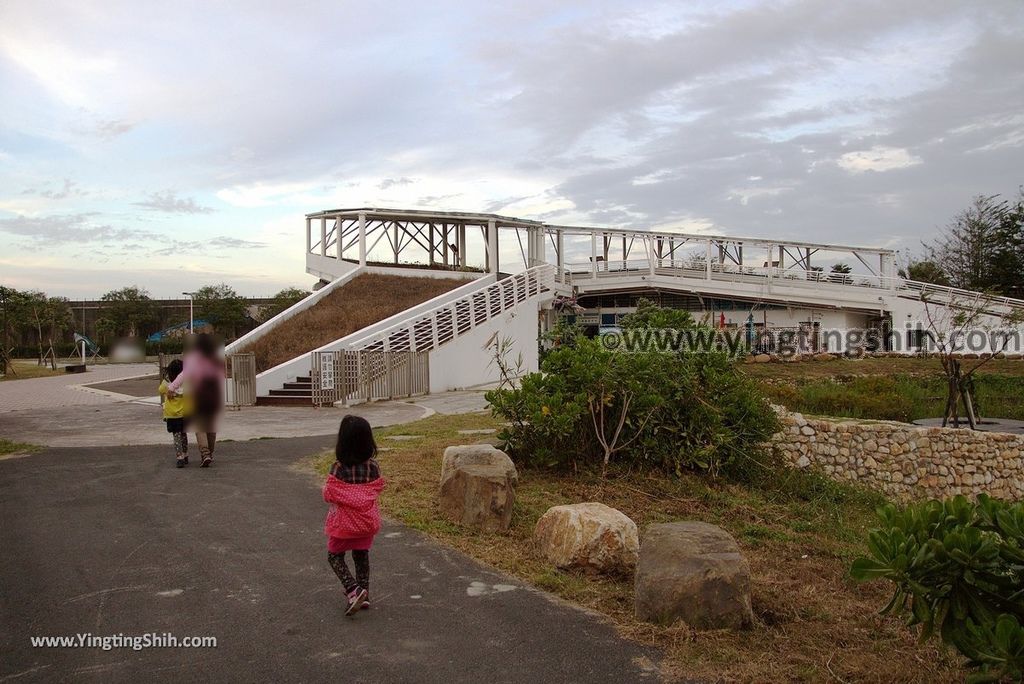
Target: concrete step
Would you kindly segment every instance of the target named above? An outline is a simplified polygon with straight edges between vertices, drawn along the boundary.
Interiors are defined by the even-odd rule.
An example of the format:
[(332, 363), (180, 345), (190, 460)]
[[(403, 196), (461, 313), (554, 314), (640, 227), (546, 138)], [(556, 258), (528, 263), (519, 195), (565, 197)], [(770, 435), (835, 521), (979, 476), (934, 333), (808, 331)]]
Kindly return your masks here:
[(312, 407), (312, 400), (311, 396), (258, 396), (256, 402), (256, 406), (291, 406)]
[(311, 376), (299, 376), (295, 378), (295, 382), (300, 383), (307, 383), (311, 384), (312, 380)]
[(275, 389), (269, 390), (269, 396), (295, 396), (311, 398), (312, 394), (311, 389), (305, 388), (300, 389)]
[(311, 393), (312, 387), (312, 382), (286, 382), (283, 386), (284, 389), (293, 390), (305, 390)]

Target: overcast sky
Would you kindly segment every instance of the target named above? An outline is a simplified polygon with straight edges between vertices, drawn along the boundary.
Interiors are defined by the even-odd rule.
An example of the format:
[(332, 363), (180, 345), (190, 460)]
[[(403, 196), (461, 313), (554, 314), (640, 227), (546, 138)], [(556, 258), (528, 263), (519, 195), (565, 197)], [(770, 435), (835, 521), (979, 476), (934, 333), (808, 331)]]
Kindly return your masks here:
[(568, 223), (694, 230), (915, 249), (979, 193), (1013, 195), (1024, 180), (1024, 1), (1010, 0), (581, 3), (552, 0), (507, 3), (421, 2), (197, 2), (1, 0), (0, 5), (0, 282), (72, 297), (97, 296), (112, 288), (137, 283), (157, 297), (224, 280), (246, 295), (267, 295), (285, 286), (312, 284), (304, 269), (304, 213), (337, 206), (384, 206), (483, 211)]

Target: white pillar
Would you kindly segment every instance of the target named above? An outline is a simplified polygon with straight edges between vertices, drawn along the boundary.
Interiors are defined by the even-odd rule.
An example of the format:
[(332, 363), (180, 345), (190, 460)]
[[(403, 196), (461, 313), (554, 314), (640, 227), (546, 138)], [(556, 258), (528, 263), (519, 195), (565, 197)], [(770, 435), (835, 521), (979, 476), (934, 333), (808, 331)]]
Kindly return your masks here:
[(649, 265), (649, 273), (652, 277), (656, 275), (656, 267), (658, 263), (656, 252), (656, 239), (647, 237), (649, 238), (645, 238), (645, 242)]
[(596, 279), (598, 270), (597, 261), (597, 233), (595, 231), (591, 233), (591, 276)]
[(311, 232), (312, 228), (311, 219), (307, 217), (305, 223), (306, 221), (306, 253), (309, 254), (312, 248), (312, 234)]
[(364, 213), (359, 213), (358, 218), (359, 256), (359, 266), (366, 266), (367, 260), (366, 222)]
[(335, 218), (336, 257), (340, 262), (343, 257), (343, 251), (342, 228), (343, 222), (341, 216)]
[(563, 231), (560, 229), (556, 229), (556, 243), (557, 276), (561, 280), (564, 276), (564, 252)]
[(706, 279), (709, 280), (711, 279), (712, 266), (712, 242), (709, 238), (706, 243)]
[(327, 234), (326, 223), (326, 217), (321, 217), (321, 229), (320, 252), (321, 256), (326, 256), (327, 253), (326, 248), (326, 238)]
[(498, 256), (498, 239), (496, 223), (495, 219), (489, 219), (487, 227), (487, 244), (488, 266), (488, 272), (494, 273), (498, 273), (499, 269)]

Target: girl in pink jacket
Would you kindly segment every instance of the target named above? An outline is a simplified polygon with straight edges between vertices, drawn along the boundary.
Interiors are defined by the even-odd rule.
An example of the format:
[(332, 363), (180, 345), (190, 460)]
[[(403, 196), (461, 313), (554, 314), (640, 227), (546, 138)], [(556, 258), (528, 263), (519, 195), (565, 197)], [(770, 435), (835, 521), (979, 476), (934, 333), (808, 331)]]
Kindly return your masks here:
[[(323, 498), (330, 505), (324, 527), (328, 540), (328, 562), (342, 583), (346, 592), (348, 605), (345, 615), (353, 615), (360, 610), (369, 607), (369, 551), (381, 525), (378, 497), (385, 484), (375, 458), (377, 450), (370, 425), (364, 418), (348, 415), (341, 421), (336, 448), (336, 461), (332, 466), (323, 489)], [(345, 552), (351, 552), (356, 575), (352, 577), (345, 559)]]

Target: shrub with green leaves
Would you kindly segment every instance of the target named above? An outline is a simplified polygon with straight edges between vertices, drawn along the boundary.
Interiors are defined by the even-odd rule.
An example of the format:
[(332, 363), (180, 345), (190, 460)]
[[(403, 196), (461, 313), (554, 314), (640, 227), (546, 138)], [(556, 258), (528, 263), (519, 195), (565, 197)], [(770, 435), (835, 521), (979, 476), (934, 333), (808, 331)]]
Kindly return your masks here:
[(617, 463), (631, 467), (654, 468), (675, 474), (688, 469), (717, 473), (744, 466), (763, 455), (763, 445), (778, 428), (777, 416), (751, 381), (741, 374), (723, 353), (670, 354), (650, 351), (631, 353), (608, 350), (597, 340), (576, 337), (571, 345), (557, 346), (545, 355), (539, 372), (524, 376), (519, 387), (494, 390), (486, 394), (495, 414), (510, 422), (501, 435), (513, 458), (522, 463), (560, 468), (605, 467)]
[(1024, 503), (1007, 503), (981, 494), (975, 503), (960, 495), (945, 501), (930, 501), (899, 508), (890, 504), (878, 510), (882, 526), (869, 533), (869, 556), (856, 559), (850, 572), (856, 580), (887, 579), (895, 585), (893, 597), (881, 612), (907, 615), (909, 626), (920, 625), (922, 642), (937, 631), (945, 643), (955, 646), (968, 660), (968, 666), (975, 670), (971, 681), (1023, 680), (1024, 671)]

